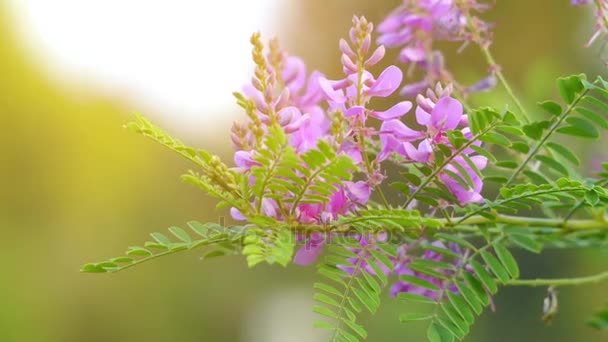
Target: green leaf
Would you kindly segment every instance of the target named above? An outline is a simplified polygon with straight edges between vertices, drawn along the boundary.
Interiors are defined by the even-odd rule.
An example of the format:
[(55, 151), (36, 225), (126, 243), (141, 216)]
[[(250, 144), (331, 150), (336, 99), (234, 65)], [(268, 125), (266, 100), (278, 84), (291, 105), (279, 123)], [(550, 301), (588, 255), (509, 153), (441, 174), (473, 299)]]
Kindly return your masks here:
[(403, 281), (407, 282), (413, 285), (423, 288), (434, 291), (439, 291), (440, 289), (434, 284), (430, 282), (415, 276), (407, 275), (402, 275), (398, 278)]
[(468, 288), (470, 288), (482, 305), (485, 306), (489, 305), (490, 302), (488, 296), (481, 283), (474, 277), (470, 273), (466, 272), (463, 276), (466, 284)]
[(488, 132), (479, 138), (481, 141), (498, 145), (505, 147), (509, 147), (511, 146), (511, 142), (508, 138), (501, 134), (494, 132)]
[(483, 310), (483, 304), (480, 300), (477, 294), (470, 288), (459, 283), (456, 285), (460, 293), (477, 315), (481, 314)]
[(478, 278), (488, 291), (493, 294), (497, 293), (498, 287), (495, 281), (488, 271), (481, 264), (474, 260), (471, 260), (469, 264), (472, 266), (474, 271)]
[(524, 126), (522, 129), (527, 136), (535, 140), (537, 140), (541, 139), (544, 131), (545, 130), (549, 128), (551, 124), (549, 121), (541, 121), (537, 122), (534, 122), (530, 124)]
[(473, 313), (464, 299), (450, 291), (447, 292), (448, 299), (452, 305), (459, 313), (465, 320), (471, 326), (475, 321), (475, 317)]
[(177, 227), (173, 226), (175, 227), (170, 227), (168, 230), (175, 236), (183, 242), (189, 243), (193, 241), (192, 240), (189, 234), (181, 228), (179, 227)]
[(583, 107), (577, 107), (576, 110), (578, 112), (582, 115), (589, 120), (593, 122), (600, 127), (604, 129), (608, 129), (608, 120), (600, 115), (591, 110), (588, 109)]
[(186, 224), (195, 232), (195, 233), (203, 237), (207, 237), (208, 231), (209, 230), (207, 226), (199, 222), (195, 221), (191, 221)]
[(157, 242), (162, 245), (168, 246), (171, 245), (171, 240), (163, 234), (158, 232), (156, 232), (150, 234), (153, 239)]
[(317, 321), (313, 322), (313, 327), (323, 329), (330, 330), (334, 331), (336, 328), (331, 324), (327, 322), (323, 321)]
[(313, 312), (314, 312), (327, 317), (337, 319), (338, 317), (338, 315), (328, 308), (327, 308), (323, 306), (315, 305), (313, 308)]
[(144, 248), (135, 246), (132, 246), (131, 248), (130, 246), (126, 254), (130, 256), (151, 256), (152, 254), (150, 251)]
[(466, 335), (465, 332), (451, 322), (442, 317), (438, 316), (435, 320), (437, 322), (451, 334), (461, 340)]
[(573, 102), (576, 97), (578, 93), (584, 89), (583, 82), (582, 84), (581, 79), (584, 79), (584, 75), (572, 75), (572, 76), (557, 78), (557, 85), (560, 95), (565, 102), (569, 104)]
[(496, 167), (512, 169), (516, 169), (519, 166), (517, 162), (508, 160), (504, 160), (506, 161), (502, 161), (495, 163), (495, 165)]
[(509, 273), (513, 279), (519, 278), (520, 272), (519, 267), (515, 259), (508, 249), (501, 244), (497, 244), (493, 246), (493, 247), (498, 257)]
[(497, 159), (491, 153), (488, 149), (478, 146), (474, 145), (470, 145), (469, 148), (470, 148), (476, 152), (478, 154), (483, 156), (487, 158), (490, 163), (492, 163), (496, 162)]
[(608, 304), (605, 309), (602, 310), (597, 313), (589, 320), (587, 322), (588, 325), (599, 330), (608, 330)]
[(339, 297), (343, 297), (343, 294), (338, 290), (334, 287), (330, 285), (322, 283), (316, 283), (312, 286), (316, 289), (318, 289), (337, 296)]
[(402, 293), (398, 293), (397, 298), (401, 300), (404, 300), (413, 302), (417, 302), (427, 304), (436, 304), (436, 302), (432, 299), (428, 298), (428, 297), (416, 294), (401, 292)]
[(513, 141), (511, 148), (521, 153), (527, 154), (528, 153), (529, 153), (530, 148), (527, 143), (519, 141), (515, 141), (514, 143)]
[(339, 303), (334, 299), (322, 293), (315, 293), (313, 297), (313, 299), (319, 302), (329, 305), (339, 308), (341, 307), (341, 304)]
[(434, 316), (431, 314), (415, 313), (411, 312), (413, 313), (406, 313), (399, 315), (399, 319), (401, 323), (407, 323), (415, 321), (419, 321), (432, 319)]
[(427, 337), (429, 341), (430, 342), (453, 342), (454, 340), (454, 336), (448, 331), (443, 327), (435, 323), (432, 323), (429, 327), (427, 331)]
[(520, 247), (529, 251), (537, 254), (541, 252), (543, 247), (541, 243), (535, 240), (528, 235), (518, 234), (509, 234), (509, 239), (516, 245)]
[(367, 333), (364, 328), (360, 325), (352, 321), (348, 320), (343, 320), (342, 322), (346, 325), (353, 331), (362, 338), (365, 339), (367, 338)]
[(568, 170), (560, 163), (554, 159), (550, 157), (543, 155), (536, 155), (534, 159), (538, 160), (546, 166), (556, 171), (562, 175), (565, 176), (569, 175), (568, 174)]
[(440, 306), (446, 315), (450, 320), (464, 335), (468, 334), (470, 329), (469, 325), (463, 318), (457, 310), (449, 303), (444, 303)]
[(566, 122), (571, 125), (558, 128), (556, 132), (560, 133), (579, 137), (584, 138), (595, 138), (599, 137), (599, 133), (594, 125), (583, 119), (575, 117), (570, 117), (566, 119)]
[(590, 190), (585, 193), (585, 198), (586, 202), (592, 206), (596, 206), (599, 202), (599, 197), (598, 193), (594, 190)]
[(490, 253), (486, 251), (481, 251), (480, 254), (483, 259), (493, 272), (503, 283), (507, 283), (510, 279), (509, 274), (496, 257)]
[(539, 103), (539, 106), (546, 110), (549, 113), (555, 116), (560, 116), (562, 112), (562, 110), (561, 106), (557, 103), (553, 101), (545, 101)]
[(547, 142), (546, 146), (577, 166), (580, 165), (580, 161), (578, 157), (571, 151), (567, 148), (562, 145), (552, 142)]

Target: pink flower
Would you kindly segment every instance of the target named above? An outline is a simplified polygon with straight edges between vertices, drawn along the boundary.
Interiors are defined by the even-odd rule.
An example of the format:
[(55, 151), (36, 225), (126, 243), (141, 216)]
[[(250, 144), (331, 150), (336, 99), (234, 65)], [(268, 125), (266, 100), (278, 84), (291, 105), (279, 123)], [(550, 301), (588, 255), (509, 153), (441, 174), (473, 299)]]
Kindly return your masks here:
[[(328, 223), (338, 218), (339, 215), (344, 215), (358, 206), (367, 203), (371, 194), (371, 187), (365, 182), (360, 181), (358, 182), (345, 182), (344, 187), (341, 188), (331, 196), (325, 210), (319, 205), (304, 204), (299, 206), (299, 221), (305, 223), (307, 222)], [(299, 249), (294, 258), (294, 263), (302, 265), (306, 265), (315, 261), (322, 251), (325, 244), (325, 240), (328, 236), (317, 235), (311, 234), (303, 247)]]
[[(445, 67), (443, 55), (432, 46), (435, 41), (461, 42), (463, 47), (472, 42), (482, 45), (490, 45), (489, 33), (490, 25), (473, 15), (473, 11), (482, 11), (488, 9), (487, 5), (479, 3), (475, 0), (462, 1), (448, 0), (403, 0), (402, 5), (389, 14), (378, 27), (380, 34), (377, 41), (389, 48), (400, 48), (399, 60), (403, 63), (418, 67), (425, 72), (424, 79), (420, 82), (405, 86), (402, 90), (402, 95), (416, 95), (410, 90), (418, 84), (423, 83), (431, 84), (439, 81), (444, 81), (452, 77)], [(475, 91), (478, 87), (469, 87), (469, 91)], [(491, 85), (490, 82), (482, 85)]]
[[(480, 177), (462, 157), (456, 157), (451, 164), (444, 169), (448, 170), (465, 179), (459, 170), (452, 164), (458, 163), (466, 172), (473, 182), (473, 184), (465, 186), (445, 173), (441, 173), (439, 177), (446, 186), (456, 197), (461, 205), (464, 205), (470, 203), (480, 203), (484, 200), (481, 194), (483, 187), (483, 182)], [(478, 170), (481, 170), (485, 168), (487, 164), (487, 158), (480, 156), (472, 156), (470, 159)]]

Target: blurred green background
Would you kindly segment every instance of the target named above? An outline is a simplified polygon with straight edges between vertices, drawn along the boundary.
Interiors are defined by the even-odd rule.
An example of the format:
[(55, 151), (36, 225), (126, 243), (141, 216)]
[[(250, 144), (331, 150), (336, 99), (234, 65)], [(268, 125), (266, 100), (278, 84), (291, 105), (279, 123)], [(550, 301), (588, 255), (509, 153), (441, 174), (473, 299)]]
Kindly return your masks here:
[[(227, 213), (214, 211), (213, 204), (197, 190), (180, 182), (178, 177), (188, 164), (160, 147), (121, 128), (137, 107), (123, 98), (110, 97), (88, 85), (75, 91), (49, 72), (43, 55), (36, 55), (27, 45), (5, 0), (0, 2), (0, 223), (3, 245), (0, 252), (0, 341), (323, 341), (323, 333), (311, 329), (312, 282), (315, 278), (314, 268), (261, 266), (249, 271), (241, 258), (216, 259), (201, 262), (196, 251), (168, 257), (115, 275), (79, 274), (81, 264), (120, 255), (128, 245), (143, 243), (149, 233), (192, 220), (215, 221)], [(536, 101), (554, 96), (554, 78), (577, 72), (604, 73), (605, 67), (601, 59), (602, 41), (585, 50), (582, 46), (594, 28), (590, 11), (570, 8), (568, 0), (500, 1), (487, 17), (497, 24), (493, 49), (506, 74), (531, 108)], [(608, 300), (608, 286), (607, 284), (560, 290), (560, 314), (548, 328), (540, 320), (544, 289), (507, 288), (496, 297), (497, 311), (485, 313), (467, 341), (608, 341), (608, 334), (586, 328), (584, 319)], [(333, 77), (339, 74), (337, 40), (347, 32), (352, 14), (363, 14), (376, 23), (400, 1), (304, 0), (284, 3), (275, 18), (284, 47)], [(526, 277), (584, 275), (608, 266), (606, 251), (548, 251), (540, 257), (517, 251)], [(227, 113), (239, 114), (235, 105), (219, 113), (200, 113), (215, 118), (189, 127), (170, 126), (170, 131), (193, 145), (203, 146), (230, 160), (228, 133), (230, 121), (221, 118)], [(377, 316), (363, 318), (370, 331), (369, 341), (421, 341), (423, 326), (398, 324), (397, 313), (407, 310), (403, 303), (388, 300)], [(461, 54), (448, 53), (448, 64), (461, 79), (472, 82), (486, 74), (486, 68), (473, 46)], [(475, 103), (503, 105), (509, 101), (498, 91), (474, 97)], [(587, 153), (591, 163), (606, 150), (575, 146), (582, 153)], [(145, 111), (149, 116), (171, 122), (171, 116)], [(222, 32), (201, 32), (201, 42), (209, 35)], [(214, 13), (200, 13), (203, 20)]]

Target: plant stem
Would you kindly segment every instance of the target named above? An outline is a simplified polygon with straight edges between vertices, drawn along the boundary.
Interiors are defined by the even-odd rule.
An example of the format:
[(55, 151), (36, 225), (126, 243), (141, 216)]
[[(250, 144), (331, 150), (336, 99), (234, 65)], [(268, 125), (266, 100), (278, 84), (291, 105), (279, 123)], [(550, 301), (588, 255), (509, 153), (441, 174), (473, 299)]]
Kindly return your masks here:
[[(488, 223), (503, 223), (526, 227), (535, 227), (558, 228), (568, 231), (587, 230), (597, 229), (602, 230), (608, 230), (608, 223), (601, 220), (593, 220), (589, 219), (564, 221), (563, 219), (555, 218), (521, 217), (508, 215), (498, 214), (491, 218), (489, 218), (479, 215), (472, 216), (462, 220), (456, 217), (451, 219), (452, 222), (458, 222), (452, 225), (454, 227), (462, 225), (474, 225)], [(446, 228), (450, 226), (450, 223), (444, 219), (439, 219), (437, 220), (445, 224)]]
[(494, 58), (487, 46), (480, 45), (481, 50), (487, 62), (494, 71), (496, 76), (505, 89), (507, 93), (518, 108), (521, 113), (520, 118), (522, 118), (525, 123), (529, 123), (529, 116), (526, 110), (517, 97), (514, 93), (512, 89)]
[(504, 186), (509, 186), (524, 169), (525, 167), (539, 151), (544, 144), (560, 126), (563, 121), (567, 118), (574, 109), (578, 103), (588, 92), (588, 90), (586, 90), (579, 95), (577, 97), (550, 127), (538, 143), (528, 154), (525, 160), (524, 160), (510, 177), (507, 182)]
[(543, 279), (516, 280), (512, 280), (505, 285), (512, 286), (529, 286), (533, 287), (542, 286), (574, 286), (597, 283), (608, 280), (608, 271), (600, 273), (590, 276), (574, 278)]

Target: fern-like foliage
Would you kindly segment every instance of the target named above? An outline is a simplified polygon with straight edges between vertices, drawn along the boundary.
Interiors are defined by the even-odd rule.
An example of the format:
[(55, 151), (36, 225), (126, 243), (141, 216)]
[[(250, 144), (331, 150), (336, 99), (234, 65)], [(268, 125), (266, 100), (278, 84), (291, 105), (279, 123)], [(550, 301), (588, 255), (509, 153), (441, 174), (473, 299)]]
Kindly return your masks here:
[(530, 211), (536, 206), (560, 208), (570, 208), (582, 200), (590, 203), (595, 206), (600, 203), (604, 204), (608, 203), (608, 194), (604, 188), (600, 186), (587, 185), (579, 181), (564, 178), (560, 178), (553, 184), (544, 184), (540, 185), (530, 184), (523, 184), (511, 187), (503, 187), (500, 191), (500, 199), (493, 201), (486, 201), (482, 206), (476, 205), (470, 205), (466, 210), (467, 214), (463, 217), (459, 219), (458, 223), (462, 223), (471, 217), (477, 215), (481, 215), (493, 219), (495, 216), (492, 212), (508, 213), (515, 214), (523, 210)]
[(427, 337), (430, 342), (448, 342), (456, 340), (463, 340), (470, 330), (476, 319), (492, 302), (492, 296), (496, 294), (500, 285), (508, 284), (512, 280), (518, 278), (520, 273), (518, 265), (511, 253), (500, 243), (500, 239), (492, 240), (482, 247), (477, 248), (464, 240), (449, 238), (450, 243), (457, 244), (468, 252), (462, 255), (455, 253), (451, 248), (423, 245), (422, 248), (442, 255), (443, 261), (426, 260), (422, 258), (415, 259), (408, 267), (418, 273), (442, 281), (442, 289), (432, 282), (419, 277), (402, 275), (401, 279), (421, 288), (439, 293), (435, 299), (412, 293), (399, 293), (399, 298), (406, 301), (429, 304), (429, 310), (421, 312), (408, 312), (400, 316), (402, 322), (406, 322), (426, 320), (430, 322), (427, 332)]
[[(252, 267), (263, 261), (272, 264), (276, 262), (285, 267), (292, 258), (295, 240), (290, 227), (296, 221), (297, 209), (300, 204), (315, 204), (326, 205), (330, 198), (344, 182), (350, 180), (357, 168), (350, 157), (339, 153), (329, 144), (322, 140), (318, 142), (317, 147), (299, 155), (290, 144), (288, 137), (280, 126), (276, 125), (269, 128), (269, 133), (264, 140), (265, 149), (259, 151), (253, 159), (259, 164), (254, 166), (249, 174), (255, 181), (243, 196), (251, 196), (256, 208), (253, 214), (245, 214), (255, 226), (249, 228), (243, 251), (247, 258), (248, 265)], [(275, 217), (264, 216), (263, 204), (268, 199), (280, 204)]]
[(344, 216), (335, 222), (334, 226), (338, 228), (345, 226), (358, 230), (366, 230), (369, 232), (376, 232), (386, 230), (401, 232), (418, 232), (424, 227), (436, 228), (441, 226), (441, 222), (436, 219), (423, 216), (419, 211), (413, 210), (382, 208), (367, 207), (369, 208), (359, 210), (355, 213)]
[(96, 273), (117, 272), (140, 264), (157, 258), (202, 247), (208, 247), (204, 257), (208, 258), (223, 255), (238, 254), (245, 231), (242, 227), (225, 228), (218, 224), (209, 223), (205, 224), (195, 221), (189, 221), (188, 230), (175, 226), (168, 229), (172, 239), (160, 232), (151, 233), (152, 241), (145, 242), (143, 246), (132, 246), (127, 249), (124, 256), (116, 257), (102, 262), (85, 264), (82, 268), (81, 272)]
[[(219, 200), (218, 208), (231, 208), (234, 218), (247, 220), (245, 225), (228, 228), (215, 224), (188, 223), (188, 228), (170, 227), (168, 233), (151, 233), (152, 241), (128, 249), (125, 256), (83, 265), (82, 272), (100, 273), (117, 272), (156, 258), (205, 246), (205, 257), (235, 254), (245, 255), (249, 268), (263, 263), (287, 266), (293, 259), (297, 240), (310, 238), (313, 232), (321, 232), (330, 237), (325, 244), (326, 254), (317, 270), (323, 281), (315, 283), (315, 312), (325, 317), (314, 326), (332, 331), (332, 342), (365, 340), (368, 334), (357, 318), (363, 311), (376, 312), (387, 287), (403, 301), (428, 304), (419, 311), (406, 312), (400, 316), (401, 322), (428, 321), (427, 339), (431, 342), (448, 342), (465, 339), (475, 321), (493, 302), (492, 298), (503, 285), (521, 284), (519, 265), (508, 248), (520, 248), (539, 254), (545, 246), (608, 245), (608, 225), (605, 214), (608, 203), (608, 163), (597, 179), (585, 179), (575, 169), (581, 162), (576, 153), (556, 140), (559, 134), (588, 139), (599, 137), (601, 129), (608, 129), (608, 83), (599, 78), (589, 83), (582, 74), (558, 79), (557, 85), (563, 102), (547, 101), (538, 104), (548, 117), (523, 124), (512, 112), (483, 108), (468, 112), (469, 127), (438, 132), (427, 130), (423, 139), (433, 139), (432, 155), (426, 160), (393, 156), (403, 175), (392, 185), (404, 198), (400, 206), (391, 207), (378, 185), (384, 176), (380, 165), (382, 158), (370, 159), (367, 152), (378, 152), (383, 141), (374, 138), (387, 132), (370, 130), (367, 144), (364, 126), (349, 143), (361, 143), (362, 163), (356, 163), (343, 151), (344, 135), (317, 139), (315, 146), (294, 146), (290, 128), (282, 127), (274, 112), (263, 125), (255, 101), (238, 94), (237, 99), (248, 115), (253, 136), (243, 135), (240, 156), (248, 160), (237, 168), (230, 168), (209, 152), (188, 147), (139, 115), (128, 127), (174, 151), (193, 163), (195, 167), (181, 178)], [(362, 175), (366, 177), (365, 190), (376, 189), (384, 205), (368, 204), (369, 191), (363, 195), (345, 191)], [(479, 183), (482, 179), (499, 183), (498, 194), (494, 199), (482, 199)], [(332, 197), (340, 197), (346, 209), (330, 212)], [(346, 126), (345, 115), (335, 117), (331, 129), (340, 130)], [(456, 188), (479, 196), (463, 201)], [(593, 322), (595, 326), (605, 327), (603, 310)], [(265, 66), (257, 71), (266, 82), (271, 75)], [(313, 207), (312, 214), (303, 221), (302, 212)], [(275, 106), (269, 92), (266, 106)], [(261, 60), (261, 50), (253, 54)], [(492, 166), (484, 170), (485, 160)]]
[(346, 181), (351, 180), (353, 175), (358, 169), (351, 158), (343, 154), (338, 154), (334, 148), (327, 142), (320, 140), (316, 147), (301, 154), (296, 153), (295, 149), (289, 143), (289, 139), (280, 126), (273, 126), (264, 141), (265, 149), (258, 151), (258, 155), (253, 158), (259, 165), (252, 168), (251, 175), (257, 180), (251, 189), (256, 199), (270, 198), (289, 205), (292, 209), (284, 214), (288, 216), (292, 215), (299, 204), (305, 203), (324, 204), (328, 202), (331, 195)]
[[(372, 236), (359, 235), (359, 239), (344, 238), (339, 245), (331, 245), (323, 263), (319, 265), (318, 272), (326, 281), (315, 283), (314, 287), (317, 291), (313, 297), (319, 304), (314, 307), (315, 312), (327, 318), (328, 320), (314, 322), (315, 327), (331, 330), (332, 334), (331, 342), (345, 341), (349, 342), (358, 341), (367, 337), (367, 331), (356, 321), (357, 315), (366, 310), (373, 314), (378, 310), (381, 302), (381, 293), (388, 283), (387, 271), (393, 267), (390, 257), (396, 257), (396, 250), (390, 245), (373, 240)], [(361, 239), (367, 239), (363, 244)]]
[(276, 264), (286, 266), (292, 261), (295, 244), (295, 238), (293, 232), (287, 228), (283, 229), (270, 228), (264, 229), (250, 226), (247, 230), (247, 234), (244, 240), (244, 246), (242, 252), (247, 258), (248, 267), (252, 267), (262, 262), (270, 264)]
[(202, 149), (197, 149), (187, 146), (177, 139), (173, 137), (140, 115), (136, 115), (136, 120), (127, 124), (127, 128), (134, 132), (141, 134), (151, 139), (177, 153), (193, 163), (197, 166), (197, 170), (192, 171), (183, 177), (185, 181), (198, 187), (211, 196), (220, 200), (219, 206), (235, 206), (240, 208), (248, 205), (246, 198), (241, 195), (239, 186), (245, 181), (243, 175), (234, 171), (221, 162), (220, 158)]
[[(574, 75), (557, 79), (557, 87), (562, 99), (563, 104), (549, 100), (539, 103), (540, 109), (548, 115), (539, 120), (524, 124), (513, 118), (508, 124), (496, 125), (495, 139), (485, 140), (487, 146), (486, 151), (491, 150), (488, 157), (494, 161), (493, 165), (499, 172), (485, 178), (505, 186), (509, 186), (522, 177), (537, 184), (549, 184), (561, 177), (575, 178), (582, 180), (575, 168), (580, 165), (580, 161), (576, 153), (566, 146), (557, 142), (556, 137), (562, 135), (585, 139), (594, 139), (600, 136), (598, 129), (608, 129), (608, 122), (606, 101), (608, 97), (607, 84), (600, 77), (592, 83), (587, 81), (585, 75)], [(496, 155), (509, 155), (513, 157), (504, 160)], [(524, 157), (519, 159), (519, 154)]]

